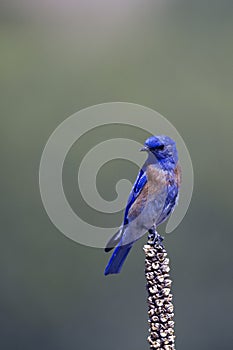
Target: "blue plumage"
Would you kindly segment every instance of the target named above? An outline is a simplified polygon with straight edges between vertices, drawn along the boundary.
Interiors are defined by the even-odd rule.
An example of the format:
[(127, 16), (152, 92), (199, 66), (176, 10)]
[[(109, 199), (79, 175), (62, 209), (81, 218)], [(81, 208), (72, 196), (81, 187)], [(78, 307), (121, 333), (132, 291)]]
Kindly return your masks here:
[(126, 206), (123, 223), (119, 231), (109, 241), (105, 250), (109, 252), (116, 244), (116, 247), (105, 270), (105, 275), (119, 273), (125, 260), (131, 249), (134, 242), (144, 235), (148, 230), (159, 225), (166, 220), (173, 210), (177, 202), (180, 183), (181, 172), (178, 163), (178, 156), (175, 142), (167, 136), (153, 136), (146, 140), (143, 150), (148, 152), (148, 158), (138, 175), (131, 192)]
[(115, 249), (113, 253), (105, 270), (105, 275), (111, 274), (115, 274), (120, 272), (124, 262), (128, 255), (132, 247), (132, 244), (122, 245), (119, 243)]

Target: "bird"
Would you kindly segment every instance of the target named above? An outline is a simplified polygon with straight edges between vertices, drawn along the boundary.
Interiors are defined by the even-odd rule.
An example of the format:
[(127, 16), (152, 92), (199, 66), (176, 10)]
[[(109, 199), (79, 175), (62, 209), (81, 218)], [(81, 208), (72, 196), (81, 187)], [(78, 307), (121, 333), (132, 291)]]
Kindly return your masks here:
[(147, 159), (139, 172), (128, 198), (127, 204), (125, 209), (123, 222), (116, 234), (109, 240), (105, 248), (106, 253), (110, 251), (115, 247), (112, 255), (104, 271), (105, 275), (120, 273), (123, 265), (134, 243), (139, 239), (147, 232), (151, 233), (156, 232), (157, 227), (165, 221), (170, 216), (178, 202), (180, 183), (181, 185), (181, 168), (178, 159), (178, 153), (175, 141), (168, 136), (164, 135), (150, 136), (145, 142), (143, 148), (139, 150), (149, 153)]

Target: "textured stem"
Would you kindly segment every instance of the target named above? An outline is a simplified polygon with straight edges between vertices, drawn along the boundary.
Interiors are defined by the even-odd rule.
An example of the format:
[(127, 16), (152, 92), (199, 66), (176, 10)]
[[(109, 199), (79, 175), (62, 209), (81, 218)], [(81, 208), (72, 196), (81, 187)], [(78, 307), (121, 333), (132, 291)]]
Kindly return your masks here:
[(169, 265), (169, 260), (167, 257), (167, 253), (162, 243), (162, 237), (154, 230), (148, 234), (148, 242), (143, 248), (146, 256), (145, 263), (145, 274), (147, 282), (146, 286), (148, 292), (148, 296), (147, 303), (148, 301), (149, 331), (150, 334), (148, 340), (151, 349), (162, 350), (174, 350), (175, 346), (174, 323), (173, 319), (174, 315), (174, 307), (172, 301), (171, 286), (172, 282), (169, 273), (170, 270)]

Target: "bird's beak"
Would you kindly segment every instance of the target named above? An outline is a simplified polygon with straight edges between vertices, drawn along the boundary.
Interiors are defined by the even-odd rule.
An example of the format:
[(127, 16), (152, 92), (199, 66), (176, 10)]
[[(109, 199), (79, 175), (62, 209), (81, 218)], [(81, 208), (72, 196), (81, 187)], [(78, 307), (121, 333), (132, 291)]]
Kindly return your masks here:
[(141, 151), (149, 151), (149, 148), (146, 146), (144, 146), (144, 147), (139, 150)]

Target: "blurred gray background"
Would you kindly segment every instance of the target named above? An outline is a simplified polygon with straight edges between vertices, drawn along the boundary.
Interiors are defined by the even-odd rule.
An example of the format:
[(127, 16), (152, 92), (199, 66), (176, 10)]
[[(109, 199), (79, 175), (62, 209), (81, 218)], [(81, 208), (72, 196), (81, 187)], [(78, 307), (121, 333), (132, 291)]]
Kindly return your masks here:
[[(173, 234), (166, 236), (166, 245), (172, 264), (173, 291), (176, 313), (177, 349), (231, 349), (233, 338), (232, 209), (232, 190), (233, 70), (233, 1), (173, 1), (103, 0), (97, 1), (53, 0), (3, 0), (0, 5), (1, 85), (1, 190), (0, 301), (0, 348), (4, 350), (24, 350), (129, 349), (147, 349), (147, 313), (144, 271), (143, 239), (137, 243), (119, 276), (104, 277), (103, 272), (108, 256), (101, 250), (78, 245), (65, 237), (51, 223), (42, 205), (38, 183), (38, 167), (43, 148), (52, 131), (68, 116), (85, 107), (102, 102), (125, 101), (145, 105), (158, 111), (172, 122), (184, 139), (192, 157), (195, 176), (195, 185), (192, 202), (186, 217)], [(73, 189), (78, 152), (85, 152), (94, 138), (87, 137), (80, 148), (73, 149), (66, 162), (66, 190), (74, 206), (78, 207), (77, 193)], [(111, 170), (107, 169), (99, 180), (99, 185), (111, 187)], [(133, 180), (138, 169), (130, 166), (128, 177)], [(134, 136), (136, 131), (129, 128), (124, 134)], [(96, 144), (106, 134), (96, 134)], [(105, 131), (115, 136), (116, 129)], [(118, 164), (120, 174), (124, 164)], [(142, 142), (144, 135), (136, 135)]]

